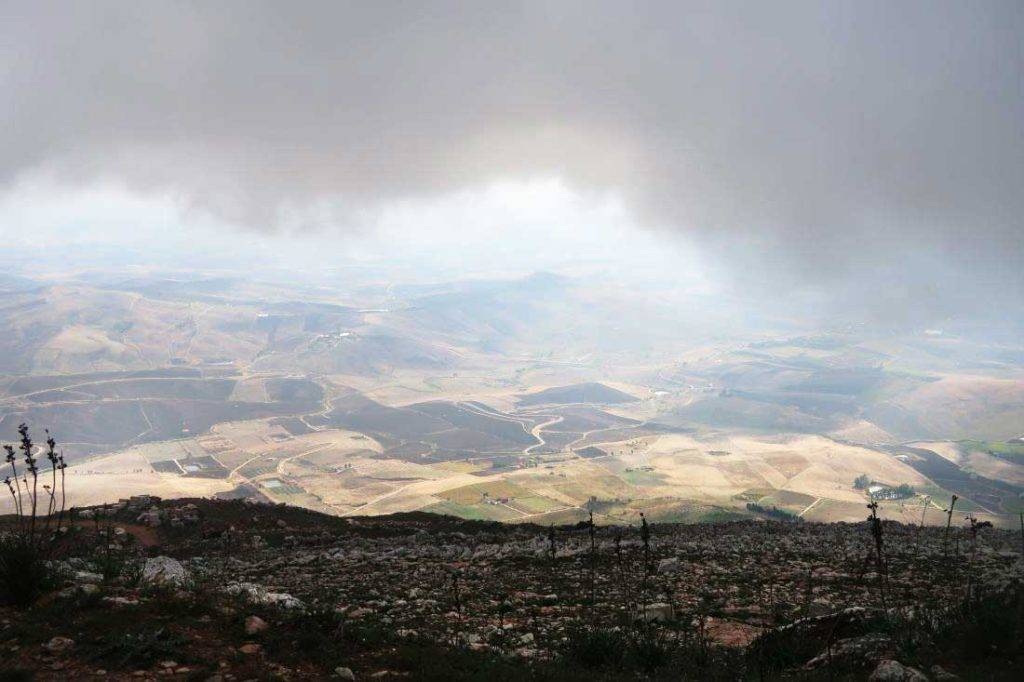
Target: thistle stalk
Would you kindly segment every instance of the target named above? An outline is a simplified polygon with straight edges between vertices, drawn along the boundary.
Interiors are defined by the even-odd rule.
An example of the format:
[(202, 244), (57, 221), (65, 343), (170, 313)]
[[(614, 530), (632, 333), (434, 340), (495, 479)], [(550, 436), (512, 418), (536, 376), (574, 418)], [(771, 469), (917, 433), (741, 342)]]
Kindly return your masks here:
[(948, 556), (948, 542), (952, 517), (955, 505), (958, 499), (957, 495), (953, 493), (950, 506), (947, 510), (947, 524), (945, 530), (943, 545), (943, 551), (944, 555)]
[[(33, 452), (34, 445), (29, 434), (27, 425), (22, 423), (18, 428), (20, 439), (19, 449), (22, 451), (28, 474), (32, 477), (30, 501), (31, 507), (31, 514), (29, 518), (29, 539), (34, 542), (36, 538), (36, 525), (38, 510), (38, 467)], [(29, 485), (26, 477), (25, 482), (27, 487)]]

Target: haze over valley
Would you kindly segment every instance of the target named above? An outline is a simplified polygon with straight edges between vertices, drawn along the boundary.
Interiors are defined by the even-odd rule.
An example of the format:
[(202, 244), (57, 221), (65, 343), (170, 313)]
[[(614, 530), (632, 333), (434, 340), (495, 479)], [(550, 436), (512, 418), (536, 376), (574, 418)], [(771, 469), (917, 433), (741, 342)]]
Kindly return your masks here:
[(0, 680), (56, 681), (421, 680), (511, 682), (866, 680), (870, 682), (1020, 681), (1024, 661), (1024, 4), (1021, 0), (429, 0), (171, 0), (2, 0), (0, 13)]
[(615, 261), (564, 262), (559, 271), (477, 272), (425, 280), (384, 260), (336, 257), (329, 267), (182, 269), (149, 258), (150, 263), (76, 269), (12, 266), (2, 285), (3, 338), (0, 431), (13, 434), (22, 421), (57, 438), (75, 475), (70, 499), (76, 505), (112, 502), (129, 495), (246, 497), (290, 504), (338, 515), (373, 515), (418, 510), (512, 522), (569, 523), (593, 513), (600, 523), (631, 522), (641, 510), (656, 520), (703, 521), (782, 513), (810, 520), (860, 520), (868, 484), (890, 518), (941, 523), (946, 499), (956, 492), (965, 508), (996, 523), (1011, 523), (1024, 493), (1024, 368), (1024, 349), (1012, 324), (894, 325), (834, 316), (828, 320), (783, 313), (726, 295), (639, 281), (616, 273)]
[(694, 521), (743, 517), (859, 520), (871, 495), (887, 517), (939, 523), (953, 493), (979, 518), (1008, 524), (1021, 508), (1024, 485), (1024, 271), (1020, 266), (1024, 180), (1019, 3), (675, 3), (387, 3), (162, 3), (158, 8), (101, 0), (91, 4), (5, 3), (0, 14), (0, 209), (0, 438), (13, 439), (19, 424), (50, 429), (74, 469), (73, 504), (112, 502), (130, 495), (248, 497), (350, 516), (417, 510), (512, 522), (635, 522), (641, 510), (656, 519)]

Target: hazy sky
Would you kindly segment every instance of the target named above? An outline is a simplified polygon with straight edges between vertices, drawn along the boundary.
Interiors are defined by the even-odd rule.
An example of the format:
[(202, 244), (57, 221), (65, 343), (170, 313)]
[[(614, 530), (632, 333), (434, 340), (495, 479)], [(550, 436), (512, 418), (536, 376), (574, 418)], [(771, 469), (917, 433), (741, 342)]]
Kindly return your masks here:
[(515, 252), (527, 260), (554, 248), (625, 252), (635, 234), (646, 254), (653, 233), (669, 253), (689, 254), (679, 243), (697, 248), (704, 267), (729, 285), (785, 299), (790, 291), (817, 290), (837, 301), (887, 316), (998, 307), (1019, 315), (1024, 299), (1024, 2), (1005, 2), (512, 2), (12, 2), (0, 5), (0, 231), (11, 241), (171, 239), (177, 234), (198, 245), (218, 234), (285, 233), (298, 244), (306, 234), (341, 245), (374, 236), (427, 251), (467, 243), (482, 259)]

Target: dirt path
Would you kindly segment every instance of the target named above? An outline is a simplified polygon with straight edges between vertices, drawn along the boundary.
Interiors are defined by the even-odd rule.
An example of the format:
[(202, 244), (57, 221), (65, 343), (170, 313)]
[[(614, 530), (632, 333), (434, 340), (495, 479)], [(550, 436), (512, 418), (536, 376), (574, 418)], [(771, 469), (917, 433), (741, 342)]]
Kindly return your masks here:
[[(569, 443), (567, 447), (571, 449), (580, 443), (586, 441), (587, 438), (593, 434), (598, 434), (604, 431), (624, 431), (627, 429), (639, 429), (645, 426), (648, 422), (644, 421), (634, 425), (604, 427), (583, 432), (578, 438)], [(629, 436), (631, 437), (617, 439), (609, 441), (593, 441), (589, 446), (598, 446), (613, 443), (625, 442), (638, 436)]]
[(812, 509), (821, 502), (822, 502), (824, 498), (817, 498), (809, 505), (800, 512), (797, 516), (801, 518)]
[(212, 310), (213, 306), (208, 304), (195, 315), (190, 318), (193, 328), (192, 332), (188, 338), (187, 345), (182, 356), (188, 361), (193, 362), (192, 353), (194, 342), (199, 333), (199, 321)]
[(500, 474), (489, 476), (476, 476), (469, 474), (456, 474), (437, 479), (429, 479), (416, 481), (377, 496), (358, 506), (342, 514), (342, 516), (349, 516), (365, 510), (380, 502), (406, 492), (417, 492), (423, 495), (432, 495), (436, 493), (470, 484), (480, 484), (502, 479), (504, 475)]
[(547, 511), (524, 514), (516, 519), (513, 520), (518, 521), (539, 517), (580, 508), (582, 507), (572, 505), (574, 506), (566, 506), (553, 509)]
[(333, 410), (335, 399), (342, 396), (336, 395), (327, 395), (327, 387), (321, 383), (317, 382), (324, 390), (325, 395), (323, 405), (323, 409), (317, 412), (298, 415), (297, 418), (309, 428), (313, 431), (329, 430), (332, 427), (318, 426), (312, 426), (307, 420), (308, 417), (321, 417), (326, 419), (328, 414)]
[(289, 462), (323, 450), (333, 446), (335, 443), (325, 443), (293, 456), (285, 458), (279, 461), (276, 468), (276, 472), (281, 475), (285, 475), (283, 468), (284, 465)]
[(56, 387), (9, 395), (3, 398), (0, 402), (11, 402), (16, 399), (29, 397), (46, 393), (52, 393), (63, 392), (79, 388), (103, 384), (124, 383), (143, 381), (207, 381), (203, 377), (189, 376), (174, 376), (172, 377), (135, 377), (104, 379), (96, 380)]
[(266, 453), (258, 453), (230, 471), (227, 478), (230, 479), (237, 474), (245, 482), (250, 482), (247, 478), (238, 473), (243, 467), (256, 460), (266, 456)]
[(529, 446), (523, 450), (523, 455), (529, 455), (532, 450), (543, 446), (547, 443), (541, 434), (543, 429), (546, 427), (563, 421), (563, 416), (542, 415), (545, 416), (552, 416), (551, 420), (536, 425), (530, 432), (531, 435), (536, 438), (539, 442), (536, 444)]

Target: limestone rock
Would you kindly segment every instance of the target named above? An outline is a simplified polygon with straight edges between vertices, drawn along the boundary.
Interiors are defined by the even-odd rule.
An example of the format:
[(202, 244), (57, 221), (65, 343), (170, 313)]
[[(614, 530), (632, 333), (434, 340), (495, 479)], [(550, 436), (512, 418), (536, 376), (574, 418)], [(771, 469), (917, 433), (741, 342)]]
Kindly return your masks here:
[(287, 593), (269, 592), (262, 586), (247, 582), (229, 584), (224, 590), (227, 594), (239, 596), (254, 604), (269, 605), (288, 610), (305, 610), (305, 604), (300, 600)]
[(251, 635), (257, 634), (267, 630), (269, 626), (263, 619), (258, 616), (253, 615), (246, 618), (244, 627), (246, 634)]
[(158, 508), (153, 508), (142, 513), (137, 517), (137, 521), (142, 524), (151, 527), (157, 527), (161, 525), (163, 516), (161, 512)]
[(43, 647), (51, 654), (59, 654), (70, 650), (76, 645), (73, 639), (61, 636), (55, 636), (48, 641)]
[(870, 633), (863, 636), (843, 639), (833, 643), (831, 647), (806, 663), (804, 668), (810, 670), (827, 667), (834, 667), (845, 669), (864, 668), (892, 655), (894, 648), (891, 639), (882, 633)]
[(869, 678), (869, 682), (928, 682), (928, 678), (924, 674), (917, 670), (903, 665), (897, 661), (889, 659), (880, 662)]
[(636, 620), (649, 623), (654, 622), (668, 622), (674, 620), (674, 611), (672, 605), (665, 603), (654, 603), (645, 606), (638, 616)]
[(74, 576), (74, 582), (78, 584), (99, 584), (103, 582), (103, 575), (98, 573), (83, 570), (81, 571), (77, 571)]
[(940, 665), (936, 664), (931, 667), (930, 672), (933, 679), (937, 682), (954, 682), (961, 679), (959, 676), (946, 670)]
[(175, 559), (165, 556), (161, 556), (153, 558), (148, 558), (144, 565), (141, 578), (141, 582), (146, 585), (181, 587), (188, 581), (188, 574), (183, 565)]

